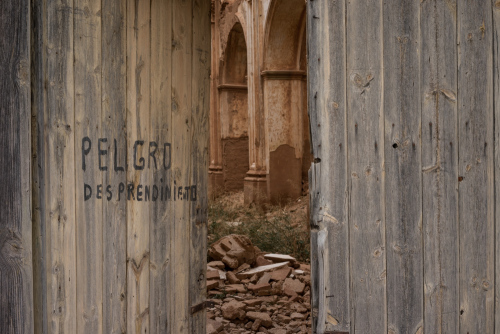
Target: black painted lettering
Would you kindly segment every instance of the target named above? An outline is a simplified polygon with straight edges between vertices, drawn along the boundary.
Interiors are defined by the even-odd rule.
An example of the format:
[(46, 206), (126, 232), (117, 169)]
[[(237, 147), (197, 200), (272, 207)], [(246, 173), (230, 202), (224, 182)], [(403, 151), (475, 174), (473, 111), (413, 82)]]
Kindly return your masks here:
[(174, 185), (173, 196), (173, 200), (176, 201), (176, 194), (177, 192), (176, 181), (174, 181)]
[[(85, 157), (87, 156), (91, 149), (91, 141), (89, 137), (84, 137), (82, 140), (82, 168), (84, 172), (86, 169), (86, 164)], [(88, 145), (87, 149), (86, 147), (86, 142)]]
[(132, 198), (134, 201), (135, 199), (133, 191), (134, 191), (134, 187), (133, 183), (131, 183), (127, 185), (127, 200), (130, 200), (132, 196)]
[(102, 199), (102, 184), (98, 184), (100, 185), (97, 185), (96, 196), (97, 199)]
[(150, 186), (145, 185), (144, 188), (144, 201), (149, 201), (150, 199)]
[(107, 142), (107, 138), (99, 138), (98, 141), (98, 154), (99, 170), (102, 171), (107, 171), (107, 166), (102, 166), (102, 162), (101, 157), (105, 155), (107, 155), (107, 150), (101, 149), (101, 143), (105, 143)]
[(152, 190), (152, 201), (156, 201), (158, 198), (158, 187), (155, 185), (153, 185)]
[[(166, 170), (170, 169), (171, 165), (171, 144), (169, 143), (165, 143), (164, 146), (164, 150), (163, 161), (164, 169)], [(168, 165), (167, 163), (168, 160)]]
[(111, 186), (112, 185), (108, 185), (106, 188), (107, 196), (107, 201), (110, 201), (112, 197)]
[(119, 183), (118, 192), (118, 201), (120, 201), (120, 194), (124, 192), (125, 188), (125, 184), (121, 182)]
[(124, 167), (122, 167), (118, 166), (118, 157), (117, 150), (118, 152), (117, 145), (117, 141), (118, 140), (114, 139), (114, 170), (115, 172), (120, 171), (124, 171)]
[(183, 200), (189, 200), (189, 193), (190, 187), (188, 186), (183, 188), (185, 189), (183, 196)]
[[(145, 166), (145, 161), (144, 157), (140, 157), (139, 160), (140, 161), (137, 161), (137, 147), (140, 146), (142, 147), (144, 143), (144, 141), (140, 140), (136, 141), (135, 140), (134, 147), (133, 157), (134, 159), (134, 166), (135, 170), (143, 170)], [(142, 165), (138, 165), (137, 162), (139, 162)]]
[[(153, 158), (154, 162), (155, 169), (157, 169), (157, 165), (155, 153), (156, 153), (158, 146), (159, 145), (155, 142), (150, 142), (149, 145), (149, 149), (148, 164), (148, 168), (150, 168), (151, 157)], [(154, 147), (154, 149), (152, 152), (152, 147)]]
[(179, 185), (178, 190), (177, 196), (179, 200), (182, 200), (183, 199), (182, 195), (183, 197), (183, 190), (182, 192), (183, 187), (181, 185), (180, 187)]
[(197, 187), (198, 186), (194, 185), (192, 186), (191, 187), (191, 201), (195, 201), (197, 200), (196, 196), (197, 198)]
[(137, 201), (141, 201), (143, 200), (142, 196), (143, 192), (142, 194), (142, 189), (143, 185), (141, 184), (140, 183), (137, 187)]
[(92, 194), (92, 189), (90, 185), (86, 184), (84, 184), (84, 200), (86, 201), (91, 198)]
[(165, 189), (165, 200), (170, 200), (171, 198), (171, 188), (170, 186), (166, 186)]

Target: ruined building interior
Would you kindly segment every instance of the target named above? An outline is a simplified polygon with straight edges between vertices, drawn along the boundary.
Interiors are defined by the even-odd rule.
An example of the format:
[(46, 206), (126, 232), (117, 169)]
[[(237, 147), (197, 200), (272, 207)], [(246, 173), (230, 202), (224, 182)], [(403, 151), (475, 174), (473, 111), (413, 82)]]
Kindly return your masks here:
[(308, 117), (307, 113), (306, 36), (305, 32), (306, 4), (304, 0), (212, 0), (212, 51), (211, 86), (209, 191), (213, 194), (222, 191), (244, 191), (245, 203), (270, 203), (275, 204), (298, 197), (307, 189), (307, 174), (311, 161)]

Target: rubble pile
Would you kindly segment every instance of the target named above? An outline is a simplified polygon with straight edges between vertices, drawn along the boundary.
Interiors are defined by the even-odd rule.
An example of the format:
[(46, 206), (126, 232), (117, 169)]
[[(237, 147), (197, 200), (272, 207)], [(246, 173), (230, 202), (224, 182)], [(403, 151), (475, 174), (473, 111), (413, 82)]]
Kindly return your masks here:
[(288, 255), (263, 253), (252, 244), (248, 237), (241, 235), (229, 235), (214, 243), (208, 251), (210, 257), (213, 261), (208, 263), (207, 272), (207, 283), (208, 297), (213, 306), (207, 310), (207, 334), (234, 334), (265, 333), (278, 334), (311, 333), (310, 306), (310, 266), (298, 263), (295, 258)]

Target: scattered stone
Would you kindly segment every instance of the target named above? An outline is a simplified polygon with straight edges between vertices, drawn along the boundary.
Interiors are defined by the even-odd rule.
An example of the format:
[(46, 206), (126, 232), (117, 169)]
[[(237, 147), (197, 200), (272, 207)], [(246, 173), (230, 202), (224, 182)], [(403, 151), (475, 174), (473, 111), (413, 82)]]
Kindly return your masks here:
[(218, 279), (220, 279), (219, 271), (217, 270), (208, 270), (206, 276), (207, 274), (207, 280)]
[(244, 310), (245, 304), (241, 302), (235, 301), (237, 300), (233, 300), (226, 303), (221, 307), (222, 314), (225, 319), (233, 320), (239, 318), (237, 319), (244, 320), (245, 318), (245, 312)]
[(225, 264), (221, 261), (211, 261), (213, 262), (209, 262), (207, 265), (213, 268), (220, 269), (221, 269), (221, 270), (225, 268)]
[(209, 319), (207, 319), (206, 332), (208, 334), (216, 334), (220, 332), (223, 328), (224, 327), (222, 323), (215, 320)]
[(296, 261), (297, 260), (293, 257), (288, 255), (278, 254), (268, 254), (264, 255), (265, 258), (270, 260), (275, 263), (286, 262), (295, 263)]
[(307, 317), (304, 314), (300, 313), (295, 312), (297, 313), (292, 313), (290, 316), (291, 319), (294, 320), (305, 320), (306, 318)]
[[(310, 269), (308, 265), (299, 264), (294, 258), (279, 254), (270, 254), (276, 263), (272, 263), (262, 252), (249, 244), (242, 246), (245, 237), (232, 235), (225, 240), (222, 239), (212, 245), (222, 258), (211, 262), (207, 266), (207, 286), (208, 294), (215, 305), (207, 309), (207, 333), (214, 334), (278, 334), (307, 333), (311, 332), (310, 277)], [(242, 257), (233, 256), (231, 252), (239, 247), (245, 249), (252, 249), (255, 256), (254, 262), (246, 261), (240, 262)], [(286, 262), (277, 262), (276, 257), (282, 259)], [(230, 268), (227, 272), (224, 270)]]
[(240, 283), (240, 281), (232, 271), (230, 271), (226, 273), (227, 280), (232, 284), (236, 284)]
[(226, 285), (225, 288), (226, 293), (236, 293), (234, 292), (240, 293), (244, 293), (248, 290), (246, 290), (244, 285), (242, 284), (233, 284), (229, 285)]
[(260, 283), (256, 284), (249, 284), (248, 286), (248, 290), (255, 292), (258, 291), (267, 290), (271, 290), (271, 285), (268, 283)]
[(219, 287), (219, 280), (209, 280), (211, 281), (207, 281), (207, 290), (209, 290)]
[(263, 266), (261, 266), (241, 272), (240, 271), (237, 275), (238, 278), (245, 278), (253, 276), (254, 274), (261, 273), (275, 269), (287, 266), (290, 262), (281, 262), (283, 263), (279, 263)]
[(297, 293), (297, 294), (301, 294), (303, 293), (306, 285), (299, 280), (291, 278), (286, 278), (283, 287), (283, 289), (289, 289)]
[(255, 261), (255, 250), (249, 238), (243, 235), (227, 235), (216, 242), (209, 248), (208, 254), (212, 259), (224, 262), (229, 268), (235, 269), (245, 263), (252, 265)]
[(271, 280), (280, 281), (285, 280), (289, 275), (291, 271), (291, 269), (290, 267), (286, 267), (281, 269), (276, 270), (271, 273)]
[(253, 331), (257, 331), (261, 326), (262, 321), (260, 319), (256, 319), (251, 327), (251, 328)]
[(262, 326), (266, 327), (270, 327), (272, 325), (272, 321), (270, 317), (267, 313), (259, 312), (249, 312), (245, 315), (250, 319), (256, 321), (258, 318), (261, 322)]
[(265, 258), (264, 256), (260, 255), (256, 257), (256, 264), (257, 266), (261, 266), (273, 264), (273, 262), (272, 261)]

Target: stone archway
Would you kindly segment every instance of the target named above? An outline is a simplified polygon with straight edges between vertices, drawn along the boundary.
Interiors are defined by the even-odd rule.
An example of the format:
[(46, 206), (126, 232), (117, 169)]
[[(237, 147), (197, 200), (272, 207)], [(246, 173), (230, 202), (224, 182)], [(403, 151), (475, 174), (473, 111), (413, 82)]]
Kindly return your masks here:
[(302, 194), (303, 186), (307, 179), (307, 172), (310, 162), (309, 135), (307, 111), (307, 99), (305, 49), (305, 19), (306, 9), (304, 0), (275, 0), (271, 3), (267, 19), (264, 37), (262, 81), (264, 116), (266, 123), (266, 166), (268, 166), (268, 195), (271, 203), (279, 203), (291, 198), (297, 198)]
[(245, 175), (249, 168), (248, 157), (249, 151), (248, 128), (248, 102), (247, 79), (247, 48), (243, 29), (241, 24), (238, 20), (230, 30), (224, 55), (224, 60), (221, 70), (221, 83), (218, 87), (219, 93), (219, 103), (222, 155), (222, 166), (223, 188), (226, 191), (235, 191), (243, 189)]

